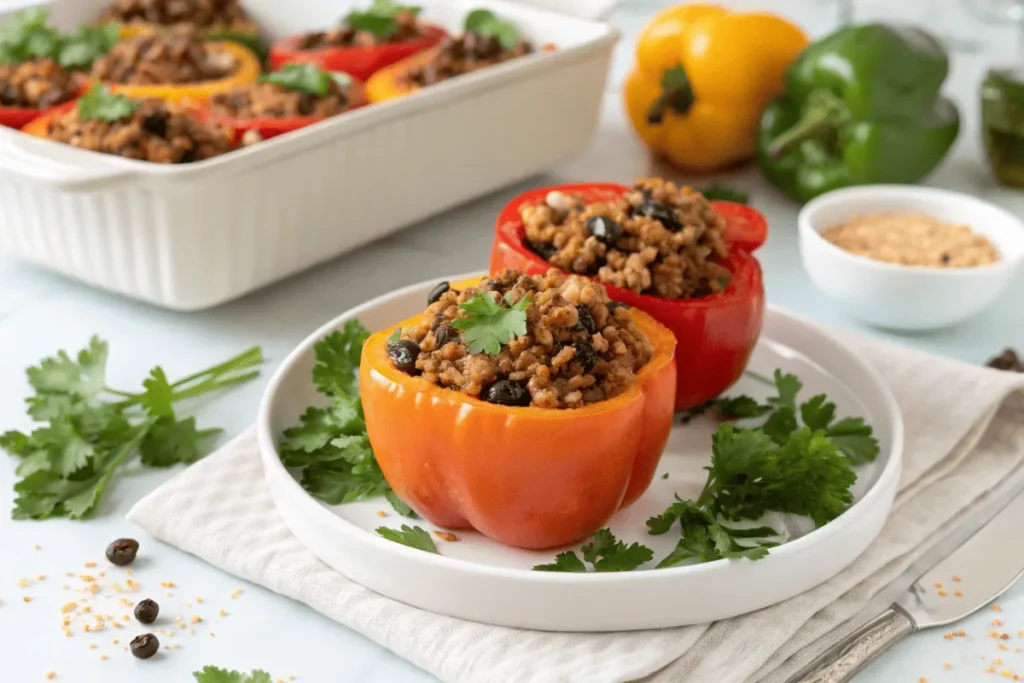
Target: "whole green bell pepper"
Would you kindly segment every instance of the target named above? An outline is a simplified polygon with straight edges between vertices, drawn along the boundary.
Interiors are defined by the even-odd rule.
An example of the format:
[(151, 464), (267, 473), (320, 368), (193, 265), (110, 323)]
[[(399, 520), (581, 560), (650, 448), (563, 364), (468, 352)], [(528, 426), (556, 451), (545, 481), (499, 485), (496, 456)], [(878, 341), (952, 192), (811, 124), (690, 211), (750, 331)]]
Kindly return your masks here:
[(958, 135), (960, 122), (956, 106), (939, 92), (949, 70), (949, 58), (940, 43), (925, 31), (882, 24), (868, 24), (844, 28), (808, 46), (786, 73), (787, 92), (768, 106), (761, 119), (758, 144), (759, 165), (767, 179), (798, 201), (806, 201), (827, 191), (846, 186), (875, 183), (914, 183), (925, 177), (944, 158)]

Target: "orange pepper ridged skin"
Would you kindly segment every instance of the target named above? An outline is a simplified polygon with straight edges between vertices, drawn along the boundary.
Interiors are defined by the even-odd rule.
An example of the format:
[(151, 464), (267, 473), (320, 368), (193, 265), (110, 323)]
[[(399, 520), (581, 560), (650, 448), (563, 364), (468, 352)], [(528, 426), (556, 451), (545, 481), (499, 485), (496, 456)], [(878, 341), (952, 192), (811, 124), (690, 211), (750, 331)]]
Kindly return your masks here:
[(360, 389), (370, 443), (387, 480), (400, 498), (433, 524), (450, 529), (474, 529), (505, 545), (530, 549), (552, 548), (582, 540), (604, 526), (616, 511), (636, 501), (650, 485), (672, 426), (676, 377), (673, 334), (644, 313), (635, 310), (630, 313), (656, 349), (653, 358), (639, 373), (635, 385), (615, 398), (574, 410), (504, 407), (406, 375), (393, 367), (386, 353), (386, 339), (396, 327), (414, 324), (418, 317), (372, 335), (364, 346), (360, 367)]
[[(624, 84), (624, 101), (628, 116), (641, 140), (656, 154), (680, 169), (699, 172), (711, 172), (751, 159), (755, 155), (757, 128), (763, 111), (769, 102), (784, 91), (784, 76), (790, 65), (809, 43), (808, 37), (801, 29), (779, 17), (764, 13), (735, 13), (714, 5), (684, 5), (670, 8), (655, 17), (645, 28), (638, 39), (635, 65)], [(694, 95), (693, 106), (685, 113), (668, 110), (661, 123), (650, 123), (647, 115), (663, 92), (662, 79), (666, 71), (681, 66), (685, 71)]]
[(420, 86), (411, 83), (407, 78), (408, 73), (416, 68), (427, 64), (435, 58), (441, 48), (433, 48), (414, 55), (382, 69), (371, 76), (366, 83), (366, 95), (369, 103), (377, 103), (406, 96), (420, 89)]

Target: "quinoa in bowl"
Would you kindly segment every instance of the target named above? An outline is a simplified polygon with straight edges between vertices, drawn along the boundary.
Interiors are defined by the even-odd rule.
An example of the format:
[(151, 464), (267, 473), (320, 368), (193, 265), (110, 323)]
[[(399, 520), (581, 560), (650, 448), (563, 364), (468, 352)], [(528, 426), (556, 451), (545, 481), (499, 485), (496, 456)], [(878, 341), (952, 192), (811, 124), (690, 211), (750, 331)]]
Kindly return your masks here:
[[(474, 287), (458, 291), (443, 282), (433, 291), (421, 323), (405, 328), (388, 342), (388, 355), (396, 369), (437, 385), (499, 405), (564, 409), (578, 408), (614, 397), (631, 388), (639, 371), (653, 358), (653, 346), (631, 317), (628, 307), (611, 301), (602, 286), (586, 278), (563, 274), (553, 269), (544, 276), (530, 277), (510, 269)], [(503, 343), (481, 351), (473, 347), (481, 297), (488, 297), (497, 317), (514, 317), (519, 310), (522, 326)]]
[(587, 203), (581, 196), (559, 192), (550, 192), (543, 203), (521, 206), (519, 213), (525, 227), (525, 245), (537, 255), (562, 270), (594, 277), (604, 283), (637, 293), (673, 300), (703, 297), (725, 291), (730, 279), (730, 272), (723, 264), (730, 252), (725, 237), (725, 221), (698, 191), (656, 178), (638, 180), (622, 197)]
[(70, 101), (76, 96), (80, 83), (72, 73), (64, 69), (51, 59), (40, 59), (14, 64), (0, 64), (0, 106), (7, 107), (38, 109), (46, 109)]
[(219, 80), (231, 75), (238, 66), (235, 56), (230, 53), (214, 50), (209, 43), (205, 42), (194, 27), (182, 26), (167, 34), (149, 33), (125, 40), (114, 46), (109, 53), (94, 62), (90, 75), (95, 80), (109, 83), (131, 85), (175, 85), (194, 84)]

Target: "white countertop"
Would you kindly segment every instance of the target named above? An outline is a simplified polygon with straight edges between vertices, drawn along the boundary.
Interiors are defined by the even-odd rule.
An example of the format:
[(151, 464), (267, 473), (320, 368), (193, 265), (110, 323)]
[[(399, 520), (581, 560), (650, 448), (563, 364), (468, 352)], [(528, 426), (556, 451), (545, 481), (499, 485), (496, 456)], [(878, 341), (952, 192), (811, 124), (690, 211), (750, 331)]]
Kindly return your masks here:
[[(122, 681), (185, 682), (192, 672), (207, 664), (244, 669), (264, 668), (276, 678), (319, 683), (369, 683), (375, 681), (428, 681), (434, 679), (366, 639), (296, 603), (223, 574), (192, 557), (144, 538), (122, 519), (132, 503), (176, 472), (136, 471), (114, 482), (95, 521), (14, 522), (0, 513), (0, 672), (6, 682), (32, 683), (53, 669), (57, 681), (76, 683)], [(626, 2), (614, 18), (626, 35), (615, 65), (600, 132), (591, 150), (582, 158), (519, 187), (510, 188), (371, 245), (335, 261), (219, 309), (191, 314), (166, 312), (114, 297), (0, 256), (0, 430), (28, 427), (21, 402), (28, 391), (22, 370), (58, 349), (78, 350), (96, 332), (111, 343), (110, 384), (137, 387), (150, 367), (159, 363), (174, 377), (206, 366), (261, 343), (269, 360), (263, 378), (198, 408), (200, 426), (220, 426), (233, 435), (251, 423), (264, 383), (283, 356), (312, 330), (341, 311), (395, 287), (485, 265), (491, 241), (489, 226), (498, 208), (524, 187), (551, 182), (588, 179), (623, 180), (667, 170), (651, 166), (623, 122), (615, 87), (628, 65), (630, 38), (660, 1)], [(1009, 344), (1024, 349), (1024, 273), (996, 306), (968, 325), (931, 334), (898, 337), (867, 329), (841, 315), (810, 285), (799, 264), (795, 235), (796, 207), (761, 182), (752, 170), (718, 178), (752, 190), (752, 202), (770, 218), (773, 236), (759, 256), (765, 269), (769, 300), (809, 318), (972, 362), (982, 362)], [(60, 623), (62, 603), (83, 596), (73, 591), (84, 584), (64, 573), (96, 573), (104, 568), (103, 550), (109, 541), (124, 536), (140, 537), (143, 547), (133, 577), (170, 617), (200, 615), (204, 621), (163, 641), (158, 660), (137, 661), (121, 648), (142, 629), (134, 627), (64, 637)], [(1024, 675), (1023, 638), (1012, 637), (1005, 652), (988, 636), (993, 617), (1006, 622), (998, 629), (1014, 634), (1024, 626), (1024, 587), (1003, 598), (1001, 615), (986, 610), (961, 625), (969, 637), (947, 641), (941, 632), (917, 635), (883, 657), (857, 680), (872, 683), (991, 680), (984, 667), (999, 656), (1013, 672)], [(977, 82), (986, 62), (1012, 53), (1012, 30), (962, 22), (953, 0), (917, 1), (907, 8), (945, 11), (943, 25), (990, 42), (988, 55), (958, 55), (949, 89), (960, 103), (967, 122), (955, 152), (929, 183), (975, 193), (1024, 213), (1024, 194), (996, 188), (984, 170), (977, 129)], [(834, 9), (823, 0), (787, 0), (785, 7), (816, 34), (830, 28)], [(0, 509), (11, 508), (13, 461), (0, 457)], [(91, 598), (96, 610), (119, 617), (129, 610), (101, 597)], [(744, 7), (782, 5), (764, 0), (731, 4)], [(19, 588), (19, 578), (48, 576)], [(100, 581), (105, 584), (121, 574), (118, 569)], [(174, 627), (167, 619), (155, 627)]]

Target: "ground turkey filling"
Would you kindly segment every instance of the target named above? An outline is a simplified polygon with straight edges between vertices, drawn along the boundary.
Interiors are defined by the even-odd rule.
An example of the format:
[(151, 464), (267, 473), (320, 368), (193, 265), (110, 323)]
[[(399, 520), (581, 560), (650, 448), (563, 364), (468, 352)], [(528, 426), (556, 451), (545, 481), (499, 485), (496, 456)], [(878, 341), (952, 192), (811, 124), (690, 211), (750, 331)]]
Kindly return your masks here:
[(221, 116), (244, 119), (304, 117), (308, 116), (325, 117), (333, 116), (344, 112), (350, 108), (350, 97), (345, 88), (334, 79), (330, 79), (327, 94), (322, 96), (288, 89), (278, 84), (268, 82), (264, 82), (238, 87), (228, 92), (214, 95), (210, 102), (212, 113)]
[(399, 43), (406, 42), (423, 37), (425, 33), (417, 21), (416, 12), (397, 12), (394, 17), (395, 29), (385, 38), (380, 38), (372, 32), (367, 30), (359, 30), (346, 25), (324, 32), (317, 32), (304, 35), (299, 45), (300, 49), (307, 50), (313, 50), (334, 47), (366, 47), (389, 43)]
[(498, 39), (492, 36), (468, 32), (457, 38), (445, 40), (434, 58), (429, 62), (410, 71), (407, 78), (415, 85), (425, 86), (532, 53), (534, 50), (532, 44), (527, 41), (519, 41), (513, 49), (508, 50), (504, 49)]
[(141, 22), (162, 25), (172, 25), (186, 23), (201, 27), (224, 27), (248, 20), (238, 0), (115, 0), (102, 17), (102, 21), (111, 21), (124, 23)]
[(42, 59), (18, 64), (0, 64), (0, 106), (25, 108), (44, 109), (73, 99), (76, 94), (76, 84), (73, 76), (58, 65), (54, 60)]
[(113, 122), (79, 119), (76, 109), (52, 121), (48, 131), (48, 138), (89, 150), (158, 163), (186, 163), (210, 158), (231, 151), (231, 140), (220, 127), (199, 120), (178, 106), (156, 99), (147, 99), (130, 117)]
[(221, 79), (233, 72), (237, 66), (234, 56), (229, 53), (210, 50), (193, 27), (179, 27), (170, 34), (148, 34), (120, 42), (111, 49), (109, 53), (94, 62), (91, 73), (93, 79), (104, 82), (137, 85), (188, 84)]
[(543, 204), (522, 207), (520, 213), (526, 229), (526, 245), (541, 257), (563, 270), (597, 277), (600, 281), (622, 288), (667, 299), (695, 298), (721, 292), (727, 285), (731, 274), (719, 262), (728, 255), (728, 247), (724, 240), (724, 221), (698, 191), (660, 179), (642, 179), (622, 198), (612, 201), (587, 203), (580, 197), (557, 192), (550, 193)]
[[(496, 404), (548, 408), (577, 408), (616, 396), (631, 387), (639, 370), (652, 358), (652, 346), (633, 321), (626, 306), (610, 301), (603, 287), (586, 278), (564, 275), (553, 269), (544, 276), (530, 277), (510, 270), (476, 288), (456, 292), (443, 283), (434, 290), (422, 324), (402, 330), (401, 341), (388, 345), (389, 356), (399, 369), (446, 388), (461, 391)], [(450, 322), (466, 314), (458, 306), (485, 291), (505, 308), (504, 295), (510, 292), (512, 304), (529, 295), (532, 300), (526, 309), (527, 333), (502, 346), (497, 357), (481, 353), (470, 355), (459, 331)]]

